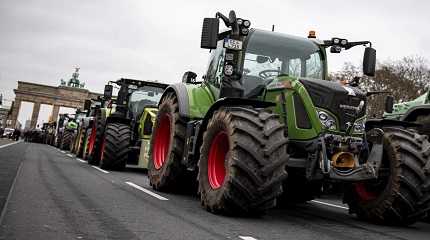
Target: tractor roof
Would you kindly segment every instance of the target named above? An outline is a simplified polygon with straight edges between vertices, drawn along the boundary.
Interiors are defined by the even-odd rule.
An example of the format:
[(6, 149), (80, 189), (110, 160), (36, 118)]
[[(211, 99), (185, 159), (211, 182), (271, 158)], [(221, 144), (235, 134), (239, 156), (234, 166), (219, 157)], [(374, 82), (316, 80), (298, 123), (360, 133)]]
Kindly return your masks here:
[(117, 79), (116, 83), (124, 83), (137, 86), (138, 87), (150, 86), (155, 87), (163, 88), (164, 89), (168, 87), (168, 84), (162, 83), (155, 81), (148, 81), (132, 79), (122, 78), (118, 80)]
[[(310, 54), (318, 50), (319, 48), (318, 44), (316, 39), (310, 39), (282, 33), (269, 31), (258, 29), (251, 29), (250, 37), (247, 50), (253, 51), (252, 47), (259, 48), (254, 50), (258, 52), (266, 52), (270, 54), (276, 55), (276, 49), (280, 49), (291, 48), (292, 51), (301, 54)], [(288, 54), (291, 55), (291, 52)]]

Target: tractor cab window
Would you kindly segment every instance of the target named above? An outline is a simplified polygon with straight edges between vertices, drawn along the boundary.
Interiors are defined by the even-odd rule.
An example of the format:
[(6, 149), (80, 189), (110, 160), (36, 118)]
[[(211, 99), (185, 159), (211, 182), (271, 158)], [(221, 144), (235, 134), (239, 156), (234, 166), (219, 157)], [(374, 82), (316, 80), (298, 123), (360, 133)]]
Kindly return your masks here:
[(161, 97), (164, 90), (164, 89), (156, 87), (150, 86), (144, 86), (133, 92), (130, 97), (129, 104), (129, 110), (130, 114), (133, 119), (137, 119), (143, 111), (144, 107), (151, 107), (149, 106), (157, 107), (159, 101)]
[(321, 51), (317, 45), (306, 39), (293, 36), (259, 30), (255, 30), (249, 38), (245, 54), (243, 68), (243, 75), (242, 79), (245, 90), (245, 95), (258, 87), (264, 86), (272, 81), (276, 77), (280, 75), (286, 75), (296, 77), (305, 77), (317, 79), (323, 79), (324, 62)]
[(217, 87), (220, 87), (221, 81), (224, 62), (224, 56), (225, 50), (222, 44), (223, 40), (219, 41), (218, 40), (218, 45), (216, 49), (213, 50), (208, 64), (208, 70), (206, 76), (206, 80), (211, 84)]

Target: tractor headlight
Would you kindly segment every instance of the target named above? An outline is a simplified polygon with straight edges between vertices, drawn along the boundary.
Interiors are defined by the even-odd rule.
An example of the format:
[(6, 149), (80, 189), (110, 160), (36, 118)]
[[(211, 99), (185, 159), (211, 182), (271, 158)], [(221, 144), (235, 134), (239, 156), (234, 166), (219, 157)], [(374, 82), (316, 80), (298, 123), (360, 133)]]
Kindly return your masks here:
[(338, 45), (340, 43), (340, 39), (338, 38), (333, 38), (332, 40), (333, 44)]
[(331, 115), (324, 111), (320, 110), (317, 112), (318, 116), (318, 117), (322, 125), (327, 129), (332, 130), (336, 130), (336, 120)]
[(224, 73), (225, 75), (230, 76), (233, 74), (233, 66), (231, 65), (225, 65), (224, 69)]
[(249, 33), (249, 29), (247, 28), (243, 28), (242, 27), (241, 32), (243, 35), (247, 35)]
[(365, 129), (365, 119), (361, 119), (361, 120), (356, 121), (353, 126), (353, 133), (359, 134), (364, 133)]
[(247, 28), (249, 28), (251, 24), (249, 20), (244, 20), (243, 22), (243, 26)]
[(346, 39), (342, 39), (340, 42), (341, 45), (346, 46), (348, 42)]

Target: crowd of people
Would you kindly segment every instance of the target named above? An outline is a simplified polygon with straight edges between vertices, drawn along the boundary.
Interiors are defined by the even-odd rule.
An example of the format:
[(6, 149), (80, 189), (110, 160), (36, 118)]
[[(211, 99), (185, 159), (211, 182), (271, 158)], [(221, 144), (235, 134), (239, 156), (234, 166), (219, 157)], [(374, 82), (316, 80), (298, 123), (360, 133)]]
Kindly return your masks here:
[(14, 129), (10, 128), (6, 128), (0, 127), (0, 138), (8, 138), (17, 141), (20, 139), (21, 135), (21, 130), (17, 128)]

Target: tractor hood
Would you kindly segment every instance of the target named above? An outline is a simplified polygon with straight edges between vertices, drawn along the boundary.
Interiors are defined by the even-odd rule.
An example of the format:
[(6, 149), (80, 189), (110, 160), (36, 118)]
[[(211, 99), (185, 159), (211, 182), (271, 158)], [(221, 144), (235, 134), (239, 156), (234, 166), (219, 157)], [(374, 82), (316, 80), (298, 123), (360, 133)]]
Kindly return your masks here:
[(341, 84), (324, 80), (309, 79), (301, 78), (299, 80), (303, 85), (310, 96), (315, 107), (328, 110), (337, 117), (340, 131), (346, 131), (349, 125), (354, 123), (356, 119), (364, 116), (366, 112), (366, 94), (357, 88), (341, 85)]
[(391, 118), (399, 118), (403, 115), (406, 114), (407, 111), (413, 107), (420, 106), (426, 104), (430, 104), (430, 91), (429, 91), (424, 94), (413, 100), (406, 102), (405, 102), (394, 104), (392, 113), (384, 113), (384, 117)]

